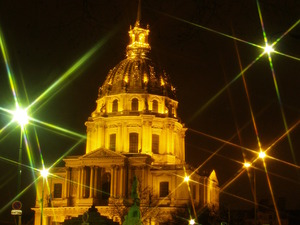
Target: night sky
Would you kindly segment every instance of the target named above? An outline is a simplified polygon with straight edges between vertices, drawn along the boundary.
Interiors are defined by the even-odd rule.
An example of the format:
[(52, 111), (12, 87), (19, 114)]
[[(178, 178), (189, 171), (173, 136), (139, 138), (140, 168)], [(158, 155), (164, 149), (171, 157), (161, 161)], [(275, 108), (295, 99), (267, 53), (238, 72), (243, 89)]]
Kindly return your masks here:
[[(215, 168), (221, 188), (233, 180), (243, 166), (244, 160), (252, 160), (257, 156), (248, 150), (259, 151), (257, 138), (251, 114), (253, 115), (262, 149), (266, 149), (272, 145), (265, 160), (275, 198), (279, 202), (285, 202), (286, 209), (300, 209), (300, 173), (299, 169), (300, 155), (300, 24), (300, 2), (291, 0), (281, 1), (262, 0), (258, 2), (269, 45), (278, 41), (274, 48), (278, 53), (270, 53), (274, 71), (273, 75), (267, 54), (256, 60), (264, 50), (256, 45), (265, 46), (264, 38), (256, 0), (232, 0), (225, 1), (169, 0), (157, 1), (143, 0), (142, 5), (142, 25), (150, 24), (150, 33), (151, 57), (158, 66), (164, 68), (176, 88), (177, 98), (179, 102), (179, 116), (188, 129), (186, 136), (186, 161), (196, 168), (201, 165), (199, 172), (203, 175)], [(25, 107), (31, 104), (68, 71), (71, 71), (70, 75), (58, 85), (53, 88), (30, 108), (30, 115), (37, 120), (84, 135), (85, 131), (84, 123), (95, 108), (98, 90), (109, 71), (125, 57), (129, 26), (134, 25), (137, 9), (137, 1), (129, 0), (67, 0), (33, 0), (29, 1), (3, 0), (0, 3), (0, 21), (1, 37), (5, 47), (13, 79), (17, 86), (17, 92), (20, 105)], [(11, 161), (18, 161), (20, 134), (20, 128), (14, 123), (6, 127), (12, 118), (4, 109), (14, 110), (15, 106), (3, 53), (0, 57), (0, 192), (0, 221), (12, 221), (10, 201), (15, 197), (17, 189), (17, 165)], [(41, 159), (37, 142), (37, 137), (46, 167), (51, 166), (77, 142), (79, 138), (33, 121), (27, 127), (31, 155), (34, 167), (41, 168)], [(220, 195), (221, 206), (234, 208), (248, 208), (254, 206), (247, 172), (244, 172), (225, 188)], [(262, 162), (259, 159), (256, 163), (256, 183), (258, 200), (267, 199), (272, 203), (270, 191)], [(21, 190), (33, 182), (28, 155), (23, 142), (22, 160), (23, 168)], [(24, 215), (28, 214), (35, 203), (35, 188), (33, 184), (22, 196)], [(69, 155), (85, 154), (85, 142), (71, 151)], [(95, 51), (81, 65), (77, 63), (90, 49)], [(244, 73), (244, 83), (241, 74), (241, 68), (248, 68)], [(288, 136), (285, 129), (291, 129)], [(61, 160), (57, 165), (64, 166)]]

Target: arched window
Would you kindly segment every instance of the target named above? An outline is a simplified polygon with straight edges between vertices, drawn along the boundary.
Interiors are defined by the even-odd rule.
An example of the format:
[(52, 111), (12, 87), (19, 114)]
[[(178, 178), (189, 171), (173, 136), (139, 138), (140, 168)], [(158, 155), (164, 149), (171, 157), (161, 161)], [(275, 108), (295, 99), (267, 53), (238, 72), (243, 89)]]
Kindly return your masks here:
[(138, 133), (130, 133), (129, 136), (129, 152), (132, 153), (138, 153)]
[(118, 112), (118, 100), (114, 100), (113, 103), (112, 108), (112, 112)]
[(158, 101), (157, 100), (153, 100), (152, 107), (152, 111), (156, 113), (158, 112)]
[(138, 103), (139, 105), (138, 100), (139, 99), (135, 98), (133, 100), (132, 98), (131, 106), (131, 110), (134, 111), (138, 111)]
[(152, 151), (154, 154), (158, 154), (159, 152), (159, 135), (153, 134), (152, 137)]
[(113, 151), (117, 150), (116, 149), (116, 134), (110, 134), (110, 143), (109, 141), (110, 145), (109, 149)]

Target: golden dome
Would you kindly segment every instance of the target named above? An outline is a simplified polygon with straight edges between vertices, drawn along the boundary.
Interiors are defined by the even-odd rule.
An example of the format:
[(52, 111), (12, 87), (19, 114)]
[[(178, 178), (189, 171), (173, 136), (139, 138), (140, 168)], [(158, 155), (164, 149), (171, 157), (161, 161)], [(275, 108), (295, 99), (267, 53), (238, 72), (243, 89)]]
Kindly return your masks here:
[(134, 28), (130, 28), (129, 32), (130, 42), (126, 50), (127, 50), (126, 59), (122, 60), (120, 63), (110, 70), (103, 85), (99, 89), (98, 97), (123, 93), (146, 93), (170, 97), (171, 98), (175, 98), (175, 89), (170, 82), (166, 72), (157, 68), (148, 56), (151, 48), (148, 42), (149, 28), (145, 29), (140, 27), (139, 21), (137, 21)]

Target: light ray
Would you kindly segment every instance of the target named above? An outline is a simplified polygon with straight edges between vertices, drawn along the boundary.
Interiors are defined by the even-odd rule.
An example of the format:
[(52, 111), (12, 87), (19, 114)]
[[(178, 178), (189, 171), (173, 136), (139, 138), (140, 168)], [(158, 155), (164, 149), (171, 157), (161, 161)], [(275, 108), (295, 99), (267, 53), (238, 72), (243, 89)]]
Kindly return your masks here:
[(266, 151), (270, 150), (270, 149), (283, 139), (285, 137), (292, 131), (300, 124), (300, 120), (298, 120), (294, 125), (290, 126), (289, 130), (285, 131), (285, 133), (283, 134), (276, 140), (267, 148), (266, 147)]
[[(271, 55), (272, 54), (268, 53), (268, 58), (272, 75), (274, 85), (278, 101), (280, 109), (283, 122), (285, 129), (286, 133), (289, 129), (287, 123), (285, 114), (279, 90), (276, 77), (275, 72), (272, 61)], [(266, 46), (268, 46), (268, 42), (264, 26), (262, 15), (259, 2), (260, 1), (256, 0), (258, 12), (262, 29), (263, 33), (263, 35)], [(287, 132), (287, 136), (290, 149), (293, 159), (295, 164), (298, 165), (295, 154), (294, 149), (290, 135)], [(294, 28), (294, 26), (290, 27), (293, 28)], [(298, 22), (296, 23), (299, 23), (299, 19)]]
[(6, 71), (8, 76), (10, 87), (13, 94), (13, 96), (15, 103), (16, 107), (18, 108), (17, 88), (16, 84), (14, 80), (13, 75), (10, 68), (10, 64), (8, 54), (6, 48), (4, 37), (2, 33), (1, 28), (0, 29), (0, 46), (2, 54), (4, 59)]
[(263, 163), (264, 167), (267, 180), (267, 181), (269, 188), (272, 199), (272, 200), (274, 207), (277, 219), (279, 225), (281, 225), (281, 221), (279, 213), (277, 206), (277, 205), (274, 195), (273, 190), (269, 176), (267, 169), (266, 163), (264, 159), (263, 158)]
[(202, 135), (218, 141), (234, 147), (235, 147), (248, 151), (252, 153), (256, 153), (258, 152), (254, 150), (240, 145), (233, 143), (217, 137), (211, 135), (195, 130), (191, 128), (188, 129), (198, 134), (201, 134)]
[(86, 136), (79, 133), (77, 133), (73, 131), (68, 130), (64, 128), (45, 122), (35, 119), (32, 118), (32, 121), (37, 122), (35, 123), (41, 124), (46, 127), (48, 127), (54, 130), (60, 131), (60, 132), (71, 135), (72, 138), (72, 136), (74, 137), (86, 139)]
[[(227, 144), (227, 142), (229, 142), (235, 138), (236, 136), (237, 135), (247, 127), (251, 122), (251, 120), (246, 123), (239, 129), (238, 128), (237, 133), (233, 134), (225, 143), (216, 150), (214, 151), (210, 151), (206, 150), (207, 152), (212, 153), (203, 163), (199, 165), (195, 171), (199, 170), (202, 166), (203, 166), (212, 158), (216, 155), (223, 157), (222, 155), (218, 154), (218, 152), (224, 148)], [(273, 102), (271, 102), (262, 109), (258, 114), (259, 115), (263, 113), (267, 108), (269, 108), (272, 103)], [(188, 128), (188, 130), (194, 132), (194, 133), (198, 133), (199, 132), (191, 128)], [(193, 174), (192, 172), (191, 176)], [(232, 160), (231, 158), (230, 160)], [(242, 149), (243, 151), (243, 148)]]
[(195, 219), (196, 217), (197, 219), (197, 215), (195, 207), (194, 201), (191, 190), (189, 182), (190, 180), (190, 176), (188, 176), (187, 172), (186, 174), (186, 170), (185, 166), (183, 167), (185, 176), (183, 182), (185, 182), (187, 185), (188, 190), (190, 199), (192, 206)]
[(285, 57), (299, 61), (300, 61), (300, 58), (293, 56), (283, 53), (279, 52), (275, 50), (273, 52), (279, 55), (285, 56)]
[(258, 146), (259, 151), (260, 150), (262, 149), (260, 140), (256, 123), (255, 117), (253, 111), (251, 102), (249, 93), (248, 88), (244, 74), (243, 69), (242, 63), (240, 57), (237, 44), (236, 45), (236, 41), (234, 41), (236, 52), (240, 69), (244, 87), (244, 89), (246, 93), (247, 100), (249, 109), (251, 116), (252, 122), (256, 137)]
[(191, 22), (184, 19), (173, 16), (159, 11), (155, 11), (157, 12), (164, 15), (174, 19), (178, 21), (180, 21), (191, 25), (205, 30), (222, 36), (225, 37), (236, 40), (243, 43), (256, 47), (263, 49), (264, 47), (261, 46), (257, 44), (253, 43), (250, 42), (233, 36), (223, 33), (207, 27)]
[(232, 84), (239, 78), (241, 77), (243, 73), (244, 73), (255, 63), (265, 54), (263, 53), (262, 53), (252, 61), (249, 65), (245, 67), (243, 71), (242, 71), (232, 80), (228, 83), (211, 98), (195, 113), (190, 118), (187, 122), (188, 123), (189, 123), (193, 120), (202, 112), (218, 97)]
[(50, 169), (53, 167), (62, 160), (71, 152), (76, 148), (74, 147), (76, 147), (80, 144), (85, 141), (85, 138), (83, 138), (81, 139), (74, 144), (71, 148), (70, 147), (68, 151), (67, 151), (52, 164), (49, 168)]
[(64, 73), (63, 73), (61, 77), (57, 80), (49, 87), (37, 98), (30, 104), (28, 108), (32, 107), (46, 98), (48, 100), (54, 96), (57, 92), (54, 91), (58, 89), (60, 90), (63, 83), (63, 87), (64, 86), (71, 82), (73, 79), (79, 75), (79, 73), (76, 74), (81, 67), (102, 47), (108, 40), (111, 35), (112, 37), (113, 32), (110, 32), (106, 37), (101, 40), (78, 60)]
[[(207, 27), (191, 22), (184, 19), (173, 16), (159, 11), (155, 10), (157, 12), (164, 15), (181, 22), (186, 23), (191, 25), (205, 30), (234, 40), (259, 48), (265, 50), (266, 46), (262, 46), (258, 44), (253, 43), (231, 35), (223, 33)], [(270, 46), (275, 47), (275, 45), (293, 29), (300, 23), (300, 20), (298, 20), (284, 33), (278, 38), (277, 38), (275, 42), (272, 43), (272, 45), (267, 45)], [(291, 56), (287, 54), (279, 52), (274, 50), (274, 53), (280, 54), (287, 57), (297, 60), (300, 60), (300, 59), (294, 56)]]
[[(296, 21), (291, 27), (286, 30), (288, 31), (286, 31), (278, 38), (277, 38), (275, 42), (273, 42), (272, 46), (274, 46), (284, 37), (292, 30), (300, 23), (300, 19)], [(276, 52), (274, 53), (280, 54), (280, 52), (273, 51)], [(295, 58), (298, 60), (299, 60), (299, 58)], [(284, 55), (286, 54), (281, 53)], [(260, 9), (259, 10), (260, 12)]]
[(11, 207), (12, 203), (18, 199), (28, 190), (29, 190), (30, 187), (35, 184), (36, 180), (35, 180), (26, 187), (19, 193), (13, 198), (5, 205), (0, 209), (0, 214), (1, 214), (7, 209), (10, 207)]

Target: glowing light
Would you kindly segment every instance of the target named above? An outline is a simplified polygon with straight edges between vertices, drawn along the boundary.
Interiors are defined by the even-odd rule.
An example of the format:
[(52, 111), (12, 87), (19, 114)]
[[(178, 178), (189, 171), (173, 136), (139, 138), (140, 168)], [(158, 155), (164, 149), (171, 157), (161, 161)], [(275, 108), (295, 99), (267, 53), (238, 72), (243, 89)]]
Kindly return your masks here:
[(190, 179), (189, 176), (185, 176), (184, 179), (185, 182), (189, 182)]
[(269, 45), (267, 43), (264, 49), (264, 53), (267, 53), (268, 55), (272, 52), (274, 52), (274, 50), (272, 46), (273, 45)]
[(264, 159), (266, 157), (266, 153), (262, 151), (260, 151), (259, 156), (259, 158)]
[(43, 170), (40, 170), (40, 175), (44, 178), (48, 178), (46, 177), (50, 174), (49, 173), (48, 169), (43, 168)]
[(127, 84), (128, 82), (128, 76), (127, 74), (124, 78), (124, 80)]
[(161, 78), (161, 86), (164, 86), (165, 84), (165, 83), (162, 77)]
[(23, 127), (24, 126), (29, 123), (29, 118), (27, 114), (27, 111), (23, 109), (19, 108), (13, 113), (14, 117), (13, 120), (17, 122), (19, 125)]
[(189, 222), (190, 225), (191, 225), (195, 224), (195, 220), (194, 219), (190, 219)]
[(247, 162), (245, 162), (244, 165), (245, 168), (249, 168), (251, 165), (251, 163)]
[(147, 75), (145, 73), (144, 75), (144, 79), (143, 77), (144, 83), (145, 83), (149, 82), (148, 81)]

